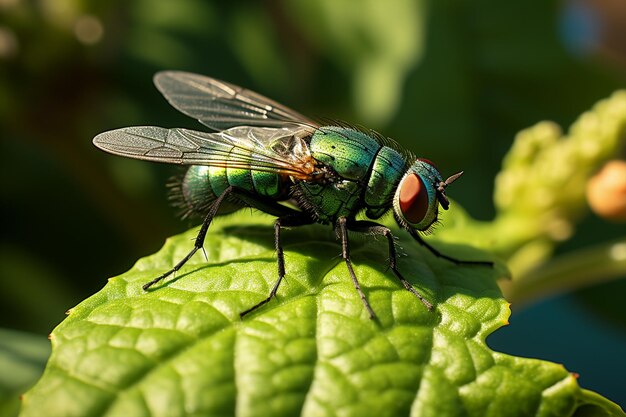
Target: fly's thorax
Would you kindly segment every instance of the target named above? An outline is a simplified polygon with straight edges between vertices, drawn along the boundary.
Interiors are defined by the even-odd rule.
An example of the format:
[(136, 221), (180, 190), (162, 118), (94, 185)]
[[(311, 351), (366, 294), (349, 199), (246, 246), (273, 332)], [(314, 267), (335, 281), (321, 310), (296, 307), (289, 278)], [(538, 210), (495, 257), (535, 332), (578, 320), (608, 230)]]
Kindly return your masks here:
[(332, 182), (325, 183), (302, 181), (297, 181), (293, 191), (293, 196), (298, 206), (303, 210), (309, 213), (319, 222), (324, 224), (333, 223), (341, 216), (349, 217), (355, 214), (363, 207), (361, 199), (362, 188), (357, 182), (348, 180), (340, 180)]
[(349, 128), (334, 126), (327, 126), (317, 130), (310, 139), (310, 150), (312, 156), (322, 168), (327, 170), (326, 181), (320, 180), (321, 184), (301, 186), (302, 193), (307, 199), (312, 199), (311, 207), (319, 213), (318, 218), (326, 217), (331, 221), (340, 215), (354, 215), (358, 210), (365, 208), (367, 217), (374, 219), (379, 218), (392, 207), (392, 200), (398, 184), (406, 170), (407, 162), (399, 152), (392, 148), (381, 144), (378, 140), (364, 132)]
[(406, 162), (400, 153), (389, 147), (383, 146), (377, 154), (372, 166), (364, 198), (367, 209), (366, 214), (369, 218), (376, 219), (380, 217), (391, 208), (393, 197), (400, 181), (406, 170)]
[(371, 166), (381, 146), (375, 139), (362, 132), (353, 129), (335, 126), (326, 126), (315, 131), (310, 140), (309, 146), (312, 157), (321, 164), (330, 168), (340, 177), (344, 179), (357, 181), (364, 180), (370, 172)]
[(420, 231), (427, 231), (437, 219), (438, 215), (439, 201), (437, 197), (437, 187), (443, 180), (437, 168), (430, 162), (426, 160), (417, 159), (410, 167), (403, 176), (395, 192), (393, 200), (393, 207), (396, 219), (404, 226), (412, 228)]

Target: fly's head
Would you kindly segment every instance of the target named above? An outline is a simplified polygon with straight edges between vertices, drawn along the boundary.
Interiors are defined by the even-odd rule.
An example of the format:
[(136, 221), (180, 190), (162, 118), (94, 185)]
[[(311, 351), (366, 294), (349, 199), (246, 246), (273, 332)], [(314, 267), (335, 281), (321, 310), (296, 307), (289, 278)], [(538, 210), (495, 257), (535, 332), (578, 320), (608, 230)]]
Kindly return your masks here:
[(462, 175), (462, 171), (444, 180), (440, 173), (433, 163), (425, 159), (417, 159), (407, 171), (399, 183), (394, 196), (393, 203), (394, 214), (397, 222), (411, 233), (418, 231), (427, 232), (437, 220), (440, 205), (445, 211), (450, 206), (444, 189)]

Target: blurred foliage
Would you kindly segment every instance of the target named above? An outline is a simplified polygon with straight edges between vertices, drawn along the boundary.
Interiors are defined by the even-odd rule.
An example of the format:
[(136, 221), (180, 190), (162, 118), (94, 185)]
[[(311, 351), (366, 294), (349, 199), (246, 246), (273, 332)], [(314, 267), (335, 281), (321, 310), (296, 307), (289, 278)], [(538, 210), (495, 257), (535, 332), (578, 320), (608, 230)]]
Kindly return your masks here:
[[(47, 334), (63, 316), (63, 311), (104, 286), (105, 278), (129, 269), (134, 260), (159, 248), (164, 238), (190, 226), (175, 219), (175, 210), (166, 206), (164, 183), (177, 169), (111, 157), (98, 152), (89, 141), (96, 133), (116, 127), (147, 124), (198, 128), (197, 124), (172, 110), (151, 85), (152, 73), (164, 69), (181, 69), (214, 76), (259, 91), (308, 115), (338, 118), (378, 129), (419, 154), (437, 162), (444, 175), (463, 168), (466, 173), (450, 193), (474, 217), (487, 221), (497, 214), (492, 202), (493, 179), (516, 133), (545, 119), (566, 127), (593, 104), (626, 83), (623, 61), (608, 59), (600, 39), (586, 38), (583, 52), (571, 53), (571, 38), (561, 24), (573, 1), (401, 0), (363, 2), (354, 14), (351, 2), (270, 0), (255, 3), (151, 0), (92, 2), (81, 0), (0, 0), (0, 179), (3, 221), (0, 260), (0, 326)], [(575, 236), (554, 249), (557, 256), (624, 237), (624, 229), (582, 212)], [(622, 281), (575, 295), (598, 314), (617, 322), (626, 315), (622, 304), (609, 303)], [(624, 384), (609, 377), (606, 388), (590, 387), (608, 395), (611, 390)], [(102, 280), (94, 281), (92, 271), (101, 271)]]
[(19, 396), (34, 384), (40, 376), (51, 350), (49, 341), (44, 336), (36, 336), (21, 332), (0, 329), (0, 374), (0, 416), (5, 417), (16, 416), (20, 406)]
[[(512, 273), (513, 281), (503, 283), (507, 299), (514, 303), (535, 299), (549, 291), (564, 291), (597, 282), (623, 277), (626, 272), (626, 237), (606, 243), (597, 248), (581, 250), (546, 264), (557, 244), (570, 238), (574, 234), (576, 225), (588, 211), (585, 194), (588, 183), (595, 172), (626, 147), (626, 90), (621, 90), (595, 105), (593, 109), (580, 116), (572, 125), (567, 135), (563, 135), (560, 128), (552, 122), (541, 122), (517, 134), (511, 149), (504, 158), (502, 169), (497, 176), (494, 197), (497, 213), (493, 221), (473, 224), (465, 220), (463, 214), (450, 215), (450, 222), (454, 225), (461, 222), (469, 229), (461, 236), (450, 226), (438, 235), (447, 240), (470, 240), (467, 235), (473, 236), (473, 243), (488, 249), (505, 259)], [(612, 196), (606, 195), (604, 199), (609, 200)]]
[(388, 122), (392, 115), (397, 112), (402, 96), (403, 85), (409, 73), (423, 54), (424, 23), (426, 2), (422, 0), (395, 0), (391, 3), (374, 0), (367, 0), (359, 3), (359, 12), (355, 14), (354, 3), (329, 0), (314, 2), (300, 1), (284, 2), (300, 23), (304, 34), (314, 46), (339, 65), (342, 70), (350, 74), (352, 90), (351, 94), (353, 105), (360, 118), (367, 121), (368, 125), (380, 125)]

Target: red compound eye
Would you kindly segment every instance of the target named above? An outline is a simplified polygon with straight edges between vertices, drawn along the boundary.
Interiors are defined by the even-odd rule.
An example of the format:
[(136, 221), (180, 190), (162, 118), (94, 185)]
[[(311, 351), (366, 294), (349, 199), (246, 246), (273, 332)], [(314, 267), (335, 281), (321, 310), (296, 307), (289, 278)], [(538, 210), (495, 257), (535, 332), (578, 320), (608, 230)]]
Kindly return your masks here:
[(405, 219), (413, 224), (417, 224), (423, 220), (426, 215), (429, 206), (428, 199), (428, 192), (421, 178), (416, 174), (409, 174), (400, 185), (400, 208)]
[(437, 168), (435, 164), (431, 161), (425, 158), (418, 158), (418, 160), (428, 164), (435, 168)]

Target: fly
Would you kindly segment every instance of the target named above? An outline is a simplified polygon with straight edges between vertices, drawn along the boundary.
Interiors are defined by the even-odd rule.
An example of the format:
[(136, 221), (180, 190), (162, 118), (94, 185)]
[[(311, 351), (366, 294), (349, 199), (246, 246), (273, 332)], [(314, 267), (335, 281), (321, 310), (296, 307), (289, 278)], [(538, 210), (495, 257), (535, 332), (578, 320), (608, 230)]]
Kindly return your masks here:
[[(389, 266), (402, 285), (430, 310), (433, 306), (398, 271), (395, 239), (389, 228), (374, 221), (391, 210), (397, 223), (434, 255), (457, 264), (493, 265), (482, 261), (461, 261), (441, 253), (423, 240), (419, 233), (429, 231), (437, 219), (440, 206), (447, 211), (449, 204), (445, 191), (463, 172), (456, 173), (444, 180), (432, 161), (416, 157), (395, 142), (372, 131), (363, 131), (344, 124), (323, 125), (259, 94), (216, 79), (184, 72), (167, 71), (157, 73), (154, 78), (155, 85), (173, 107), (208, 127), (212, 132), (149, 126), (124, 128), (101, 133), (93, 139), (94, 145), (109, 153), (137, 159), (189, 166), (184, 176), (173, 189), (176, 200), (186, 214), (203, 216), (203, 222), (190, 252), (172, 268), (143, 286), (146, 290), (180, 269), (203, 245), (209, 226), (216, 215), (251, 207), (275, 216), (274, 237), (277, 256), (278, 277), (267, 298), (239, 314), (243, 317), (269, 302), (275, 295), (285, 275), (284, 255), (281, 240), (282, 229), (318, 223), (331, 225), (342, 244), (342, 256), (354, 285), (371, 319), (376, 317), (359, 284), (351, 263), (348, 231), (384, 236), (388, 242)], [(357, 220), (356, 215), (363, 212), (370, 220)], [(296, 208), (284, 206), (281, 201), (290, 201)]]

